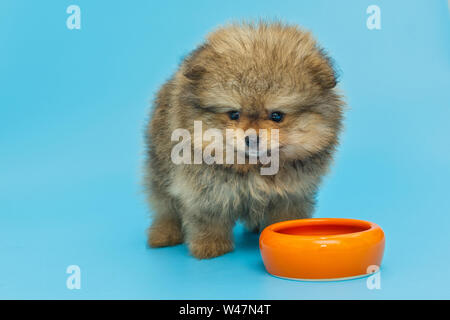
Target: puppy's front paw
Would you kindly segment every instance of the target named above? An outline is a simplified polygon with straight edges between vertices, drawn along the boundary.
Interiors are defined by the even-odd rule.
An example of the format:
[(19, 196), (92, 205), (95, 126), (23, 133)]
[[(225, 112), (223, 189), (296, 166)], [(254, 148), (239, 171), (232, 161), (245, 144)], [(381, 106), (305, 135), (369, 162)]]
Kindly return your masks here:
[(208, 259), (220, 256), (233, 250), (233, 241), (226, 239), (208, 239), (202, 238), (204, 239), (198, 239), (194, 240), (189, 243), (189, 247), (191, 254), (195, 257), (199, 259)]
[(165, 220), (161, 221), (154, 221), (148, 230), (148, 239), (147, 243), (150, 247), (155, 248), (159, 247), (172, 246), (183, 243), (183, 235), (180, 223), (176, 221), (170, 220)]

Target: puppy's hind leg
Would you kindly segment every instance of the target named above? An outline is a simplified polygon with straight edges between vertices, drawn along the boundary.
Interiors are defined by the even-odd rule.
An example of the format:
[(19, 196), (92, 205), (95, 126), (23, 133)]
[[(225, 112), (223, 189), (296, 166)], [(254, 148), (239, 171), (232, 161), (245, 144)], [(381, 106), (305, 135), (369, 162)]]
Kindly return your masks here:
[(259, 214), (251, 214), (251, 213), (244, 217), (240, 219), (243, 222), (245, 229), (249, 232), (257, 234), (261, 232), (262, 230), (262, 226), (264, 225), (264, 221), (262, 221), (262, 217), (260, 217), (261, 212), (262, 212), (266, 211), (263, 209), (261, 209)]
[(264, 223), (264, 228), (272, 224), (283, 221), (298, 219), (310, 218), (313, 214), (315, 202), (314, 197), (301, 197), (301, 198), (286, 200), (288, 199), (280, 199), (277, 201), (273, 201), (270, 206), (266, 209)]
[(183, 234), (181, 220), (178, 214), (175, 200), (170, 198), (169, 196), (158, 196), (158, 198), (152, 198), (151, 203), (152, 202), (155, 213), (153, 216), (152, 222), (147, 232), (148, 236), (147, 244), (152, 248), (170, 246), (181, 244), (183, 241)]

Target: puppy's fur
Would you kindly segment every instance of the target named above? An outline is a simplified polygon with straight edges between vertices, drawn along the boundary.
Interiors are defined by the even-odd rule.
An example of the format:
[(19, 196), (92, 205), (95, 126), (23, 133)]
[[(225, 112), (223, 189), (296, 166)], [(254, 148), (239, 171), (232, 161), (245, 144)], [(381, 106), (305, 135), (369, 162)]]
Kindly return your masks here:
[[(338, 135), (341, 127), (343, 102), (335, 87), (337, 82), (336, 75), (330, 60), (309, 33), (295, 26), (260, 22), (255, 24), (235, 24), (220, 28), (208, 36), (206, 41), (188, 56), (171, 79), (161, 87), (156, 99), (152, 119), (148, 126), (147, 137), (148, 154), (146, 183), (154, 213), (148, 236), (148, 244), (152, 247), (172, 246), (186, 241), (192, 255), (198, 258), (211, 258), (233, 250), (232, 228), (237, 220), (243, 221), (249, 230), (258, 231), (270, 224), (288, 219), (309, 218), (313, 213), (316, 191), (322, 177), (326, 172), (338, 141)], [(186, 128), (193, 134), (193, 120), (202, 120), (204, 129), (215, 128), (223, 130), (230, 128), (279, 129), (279, 149), (280, 167), (277, 175), (260, 175), (260, 164), (223, 165), (193, 164), (175, 165), (171, 160), (171, 149), (176, 142), (170, 142), (173, 129)], [(269, 114), (274, 111), (282, 112), (285, 116), (280, 123), (269, 120)], [(229, 113), (232, 109), (240, 112), (240, 120), (230, 120)]]

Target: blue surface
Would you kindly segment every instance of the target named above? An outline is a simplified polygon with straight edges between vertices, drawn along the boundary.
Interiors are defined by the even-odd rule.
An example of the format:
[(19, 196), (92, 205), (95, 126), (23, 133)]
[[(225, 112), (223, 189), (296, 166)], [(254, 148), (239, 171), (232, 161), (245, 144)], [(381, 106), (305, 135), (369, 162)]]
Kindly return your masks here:
[[(179, 298), (338, 299), (449, 298), (450, 232), (450, 147), (450, 16), (446, 1), (346, 1), (344, 5), (335, 1), (206, 1), (69, 1), (36, 1), (2, 0), (0, 7), (0, 298), (106, 299), (111, 298)], [(298, 23), (311, 30), (336, 60), (342, 72), (341, 87), (348, 97), (346, 128), (334, 167), (321, 189), (316, 217), (346, 217), (370, 220), (382, 225), (387, 237), (385, 257), (381, 272), (381, 290), (368, 290), (365, 279), (323, 283), (293, 282), (272, 277), (265, 272), (258, 251), (257, 236), (245, 233), (240, 226), (236, 228), (236, 251), (210, 261), (198, 261), (189, 256), (185, 246), (151, 250), (145, 247), (145, 229), (150, 221), (140, 184), (143, 152), (143, 132), (152, 96), (175, 69), (181, 57), (198, 44), (207, 32), (230, 19), (249, 18), (263, 16)], [(366, 8), (372, 4), (380, 5), (382, 30), (366, 29)], [(67, 8), (71, 3), (81, 6), (81, 30), (66, 29)], [(80, 265), (81, 273), (81, 290), (68, 290), (66, 268), (71, 264)]]

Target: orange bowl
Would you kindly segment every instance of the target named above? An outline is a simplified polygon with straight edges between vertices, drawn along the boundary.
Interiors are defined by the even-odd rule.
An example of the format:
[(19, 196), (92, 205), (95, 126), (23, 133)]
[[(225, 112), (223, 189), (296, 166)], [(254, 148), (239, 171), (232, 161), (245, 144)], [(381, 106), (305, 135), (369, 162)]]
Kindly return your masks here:
[(360, 220), (335, 218), (315, 218), (309, 219), (290, 220), (273, 224), (265, 228), (261, 234), (259, 242), (261, 254), (266, 270), (271, 274), (277, 277), (300, 280), (338, 280), (355, 278), (365, 276), (371, 273), (381, 265), (384, 250), (385, 240), (384, 233), (380, 227), (374, 223)]

